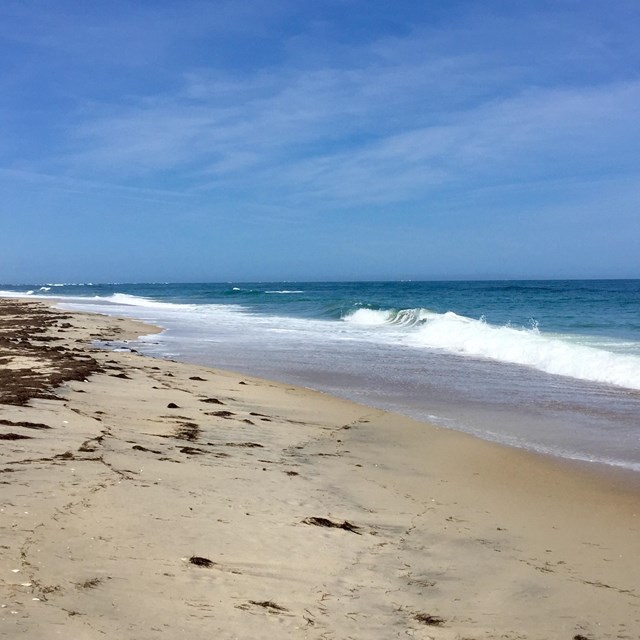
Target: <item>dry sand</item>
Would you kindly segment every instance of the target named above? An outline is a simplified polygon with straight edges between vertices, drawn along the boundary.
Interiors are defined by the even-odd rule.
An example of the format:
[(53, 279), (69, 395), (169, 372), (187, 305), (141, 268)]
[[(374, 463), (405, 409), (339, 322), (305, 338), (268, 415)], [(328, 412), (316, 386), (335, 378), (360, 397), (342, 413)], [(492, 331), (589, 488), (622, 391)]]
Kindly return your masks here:
[(216, 370), (147, 358), (133, 352), (111, 352), (91, 347), (90, 339), (127, 340), (153, 329), (139, 323), (100, 316), (43, 311), (43, 306), (4, 301), (0, 305), (0, 514), (0, 638), (146, 639), (159, 638), (316, 638), (320, 639), (455, 638), (570, 639), (640, 638), (640, 490), (636, 476), (593, 471), (484, 442), (402, 417), (303, 389)]

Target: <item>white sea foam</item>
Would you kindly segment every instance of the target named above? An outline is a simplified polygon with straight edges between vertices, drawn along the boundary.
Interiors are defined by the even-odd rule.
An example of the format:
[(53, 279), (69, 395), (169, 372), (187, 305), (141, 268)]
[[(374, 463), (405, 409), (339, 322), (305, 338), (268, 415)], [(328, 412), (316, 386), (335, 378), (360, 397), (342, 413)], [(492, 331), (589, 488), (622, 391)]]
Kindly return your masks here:
[[(93, 282), (88, 282), (86, 283), (46, 283), (47, 286), (52, 287), (78, 286), (93, 286)], [(118, 284), (116, 283), (108, 283), (111, 284)]]
[(266, 294), (296, 294), (303, 293), (303, 291), (301, 290), (273, 290), (271, 291), (265, 291)]
[(476, 320), (449, 312), (440, 315), (424, 309), (412, 309), (399, 311), (359, 309), (343, 319), (348, 323), (361, 327), (381, 330), (404, 327), (411, 330), (401, 335), (394, 333), (393, 337), (410, 346), (437, 349), (460, 355), (487, 359), (532, 367), (543, 372), (633, 389), (640, 389), (640, 356), (618, 353), (576, 342), (575, 337), (551, 336), (540, 332), (535, 324), (530, 329), (491, 325), (482, 320)]
[(384, 325), (407, 326), (412, 326), (420, 324), (438, 315), (426, 309), (416, 308), (418, 309), (388, 310), (377, 310), (362, 308), (342, 318), (347, 322), (354, 325), (365, 326), (380, 326)]
[(116, 293), (106, 297), (96, 296), (92, 298), (71, 297), (67, 298), (75, 303), (90, 300), (98, 303), (103, 302), (110, 306), (131, 308), (133, 315), (136, 315), (135, 308), (139, 308), (141, 313), (146, 313), (145, 317), (150, 317), (148, 313), (159, 318), (170, 317), (178, 320), (195, 321), (200, 325), (215, 322), (220, 322), (230, 318), (234, 314), (243, 309), (240, 305), (216, 304), (200, 304), (168, 302), (124, 293)]
[(386, 310), (375, 310), (362, 308), (342, 318), (347, 322), (355, 325), (364, 326), (380, 326), (389, 323), (392, 317), (393, 312)]
[(132, 306), (147, 307), (156, 307), (169, 305), (173, 307), (176, 304), (168, 303), (164, 303), (148, 298), (122, 293), (115, 293), (107, 297), (95, 296), (95, 299), (100, 299), (117, 304)]
[[(155, 310), (188, 316), (197, 316), (207, 312), (208, 308), (213, 308), (220, 305), (209, 305), (185, 304), (170, 302), (166, 302), (140, 296), (122, 293), (115, 293), (107, 297), (95, 296), (93, 299), (97, 301), (103, 301), (110, 304), (143, 308), (149, 310)], [(82, 298), (75, 298), (75, 300), (82, 300)]]

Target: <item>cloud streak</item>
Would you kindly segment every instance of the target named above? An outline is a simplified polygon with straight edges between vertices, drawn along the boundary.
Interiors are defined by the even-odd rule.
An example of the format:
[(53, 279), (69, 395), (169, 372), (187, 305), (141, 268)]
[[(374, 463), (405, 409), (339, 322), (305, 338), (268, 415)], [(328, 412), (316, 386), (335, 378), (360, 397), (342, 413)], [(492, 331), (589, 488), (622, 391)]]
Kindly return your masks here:
[[(65, 159), (72, 165), (125, 176), (164, 172), (181, 179), (188, 189), (255, 188), (281, 196), (284, 191), (295, 201), (306, 197), (354, 204), (405, 201), (441, 187), (484, 181), (491, 183), (540, 179), (544, 175), (574, 175), (602, 170), (635, 170), (634, 142), (640, 135), (634, 108), (640, 103), (640, 82), (619, 82), (595, 87), (527, 89), (501, 99), (477, 100), (470, 106), (445, 109), (442, 100), (435, 101), (428, 96), (439, 87), (438, 77), (431, 66), (405, 71), (401, 80), (394, 76), (393, 69), (333, 69), (262, 76), (234, 84), (191, 77), (177, 95), (152, 98), (113, 114), (97, 115), (74, 132), (81, 151)], [(414, 107), (416, 85), (423, 82), (424, 111)], [(399, 104), (398, 95), (410, 95), (406, 110)], [(477, 78), (477, 68), (466, 71)], [(428, 87), (423, 78), (432, 75)]]
[[(175, 62), (171, 82), (121, 95), (118, 100), (81, 99), (74, 110), (61, 113), (56, 132), (57, 146), (17, 168), (81, 179), (190, 192), (241, 190), (292, 204), (307, 200), (352, 206), (406, 201), (449, 188), (474, 188), (479, 181), (495, 184), (538, 179), (545, 174), (574, 176), (602, 169), (604, 151), (610, 166), (623, 171), (633, 170), (632, 141), (640, 138), (635, 119), (639, 80), (619, 72), (620, 55), (630, 47), (622, 35), (616, 40), (593, 24), (581, 24), (587, 13), (531, 11), (527, 4), (521, 13), (496, 15), (469, 8), (456, 23), (407, 26), (394, 36), (383, 34), (371, 40), (330, 48), (310, 32), (287, 37), (274, 60), (241, 70)], [(256, 15), (264, 17), (266, 5), (257, 3), (250, 14), (231, 3), (220, 4), (215, 13), (197, 2), (189, 20), (166, 4), (154, 15), (141, 8), (129, 14), (123, 35), (116, 36), (114, 18), (85, 20), (85, 28), (72, 35), (63, 24), (47, 33), (43, 29), (45, 9), (20, 38), (35, 46), (77, 53), (79, 48), (103, 54), (121, 49), (122, 36), (133, 40), (128, 55), (154, 44), (162, 59), (176, 41), (228, 32), (258, 35)], [(292, 14), (291, 6), (284, 2), (270, 19)], [(13, 21), (26, 12), (14, 4)], [(568, 43), (556, 36), (561, 32), (573, 34)], [(584, 74), (585, 62), (595, 68), (590, 76)], [(584, 32), (570, 32), (575, 19)], [(87, 46), (90, 37), (98, 38), (98, 47)], [(603, 75), (602, 65), (616, 72)], [(133, 64), (145, 64), (144, 55)]]

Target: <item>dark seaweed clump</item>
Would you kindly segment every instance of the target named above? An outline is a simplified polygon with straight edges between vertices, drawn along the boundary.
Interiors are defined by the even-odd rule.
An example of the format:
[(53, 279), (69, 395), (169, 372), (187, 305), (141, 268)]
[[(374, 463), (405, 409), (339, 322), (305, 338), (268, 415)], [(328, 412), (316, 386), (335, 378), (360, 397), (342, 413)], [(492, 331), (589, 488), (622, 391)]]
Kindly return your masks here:
[(24, 368), (0, 368), (0, 404), (24, 405), (33, 398), (56, 399), (52, 391), (64, 383), (73, 380), (84, 381), (92, 374), (102, 370), (97, 361), (81, 350), (61, 345), (51, 345), (63, 325), (71, 326), (61, 321), (71, 319), (68, 315), (36, 303), (3, 299), (0, 303), (0, 362), (6, 365), (10, 363), (16, 358), (24, 357), (38, 364)]

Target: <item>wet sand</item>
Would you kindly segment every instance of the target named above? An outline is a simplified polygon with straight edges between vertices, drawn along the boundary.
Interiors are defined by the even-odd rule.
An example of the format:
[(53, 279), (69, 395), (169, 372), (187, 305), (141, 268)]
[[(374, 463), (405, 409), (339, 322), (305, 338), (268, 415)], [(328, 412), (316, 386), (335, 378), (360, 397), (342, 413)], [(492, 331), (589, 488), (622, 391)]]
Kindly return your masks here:
[(305, 389), (211, 369), (93, 347), (92, 340), (129, 341), (154, 329), (131, 320), (51, 310), (37, 302), (0, 301), (0, 637), (12, 638), (296, 638), (581, 639), (640, 638), (640, 482), (636, 475), (588, 468), (503, 447)]

